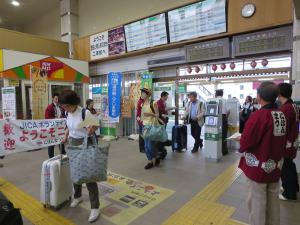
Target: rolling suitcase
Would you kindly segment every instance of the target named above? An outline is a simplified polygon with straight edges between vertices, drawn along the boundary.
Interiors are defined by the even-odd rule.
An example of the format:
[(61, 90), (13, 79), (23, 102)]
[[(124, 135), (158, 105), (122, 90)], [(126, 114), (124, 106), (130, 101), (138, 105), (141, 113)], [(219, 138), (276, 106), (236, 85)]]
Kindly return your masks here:
[(187, 149), (187, 126), (185, 125), (174, 125), (172, 129), (172, 151), (180, 151), (184, 149)]
[(73, 192), (73, 187), (72, 182), (70, 176), (70, 171), (69, 160), (67, 156), (63, 155), (59, 155), (54, 157), (43, 162), (42, 166), (41, 179), (41, 183), (40, 200), (44, 205), (44, 207), (49, 207), (58, 208), (64, 203), (70, 200)]

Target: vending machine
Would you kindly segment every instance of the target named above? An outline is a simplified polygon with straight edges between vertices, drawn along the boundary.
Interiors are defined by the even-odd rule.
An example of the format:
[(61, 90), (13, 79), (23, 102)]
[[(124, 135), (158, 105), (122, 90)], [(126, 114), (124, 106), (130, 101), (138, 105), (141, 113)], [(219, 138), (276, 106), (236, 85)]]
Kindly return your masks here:
[(222, 154), (222, 115), (221, 110), (222, 106), (222, 102), (217, 99), (210, 99), (212, 100), (208, 100), (206, 107), (205, 120), (205, 142), (204, 155), (206, 159), (217, 162), (221, 160)]

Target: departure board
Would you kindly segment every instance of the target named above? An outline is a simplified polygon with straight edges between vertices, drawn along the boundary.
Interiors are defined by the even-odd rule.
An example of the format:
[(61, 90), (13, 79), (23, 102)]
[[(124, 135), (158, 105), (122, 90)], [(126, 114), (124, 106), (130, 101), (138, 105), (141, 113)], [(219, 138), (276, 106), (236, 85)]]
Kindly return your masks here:
[(214, 41), (201, 42), (196, 44), (185, 46), (186, 50), (187, 62), (207, 61), (208, 60), (219, 59), (226, 58), (230, 57), (230, 47), (229, 38), (223, 38), (225, 39), (212, 40)]
[(226, 0), (206, 0), (179, 8), (168, 12), (168, 20), (169, 28), (170, 42), (176, 42), (190, 39), (219, 33), (226, 32)]
[(124, 26), (125, 30), (126, 43), (128, 52), (143, 49), (168, 43), (166, 25), (166, 21), (165, 14), (163, 13), (158, 15), (141, 20)]
[(234, 50), (234, 56), (241, 56), (255, 54), (260, 53), (273, 52), (291, 50), (292, 48), (292, 27), (288, 26), (259, 32), (236, 36), (233, 38)]

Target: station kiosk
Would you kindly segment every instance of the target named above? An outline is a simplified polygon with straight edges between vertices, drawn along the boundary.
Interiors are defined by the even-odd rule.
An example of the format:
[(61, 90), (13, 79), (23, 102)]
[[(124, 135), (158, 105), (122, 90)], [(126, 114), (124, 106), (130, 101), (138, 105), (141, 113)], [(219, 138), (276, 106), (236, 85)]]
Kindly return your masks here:
[(222, 115), (221, 111), (222, 107), (222, 102), (217, 99), (209, 99), (206, 106), (205, 121), (205, 144), (204, 153), (205, 159), (217, 162), (221, 160), (222, 154)]

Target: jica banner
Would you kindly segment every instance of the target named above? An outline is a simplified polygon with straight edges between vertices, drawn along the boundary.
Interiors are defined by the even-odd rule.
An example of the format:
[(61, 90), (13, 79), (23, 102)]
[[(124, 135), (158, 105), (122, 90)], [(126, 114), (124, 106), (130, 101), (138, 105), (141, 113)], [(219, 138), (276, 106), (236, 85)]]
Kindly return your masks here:
[(108, 74), (108, 92), (109, 112), (109, 121), (112, 122), (119, 122), (120, 110), (121, 90), (122, 77), (122, 73), (119, 72), (115, 73), (112, 72)]
[(52, 119), (50, 120), (0, 120), (0, 155), (2, 155), (20, 152), (42, 148), (53, 145), (57, 145), (60, 144), (65, 135), (65, 131), (66, 123), (65, 119)]

